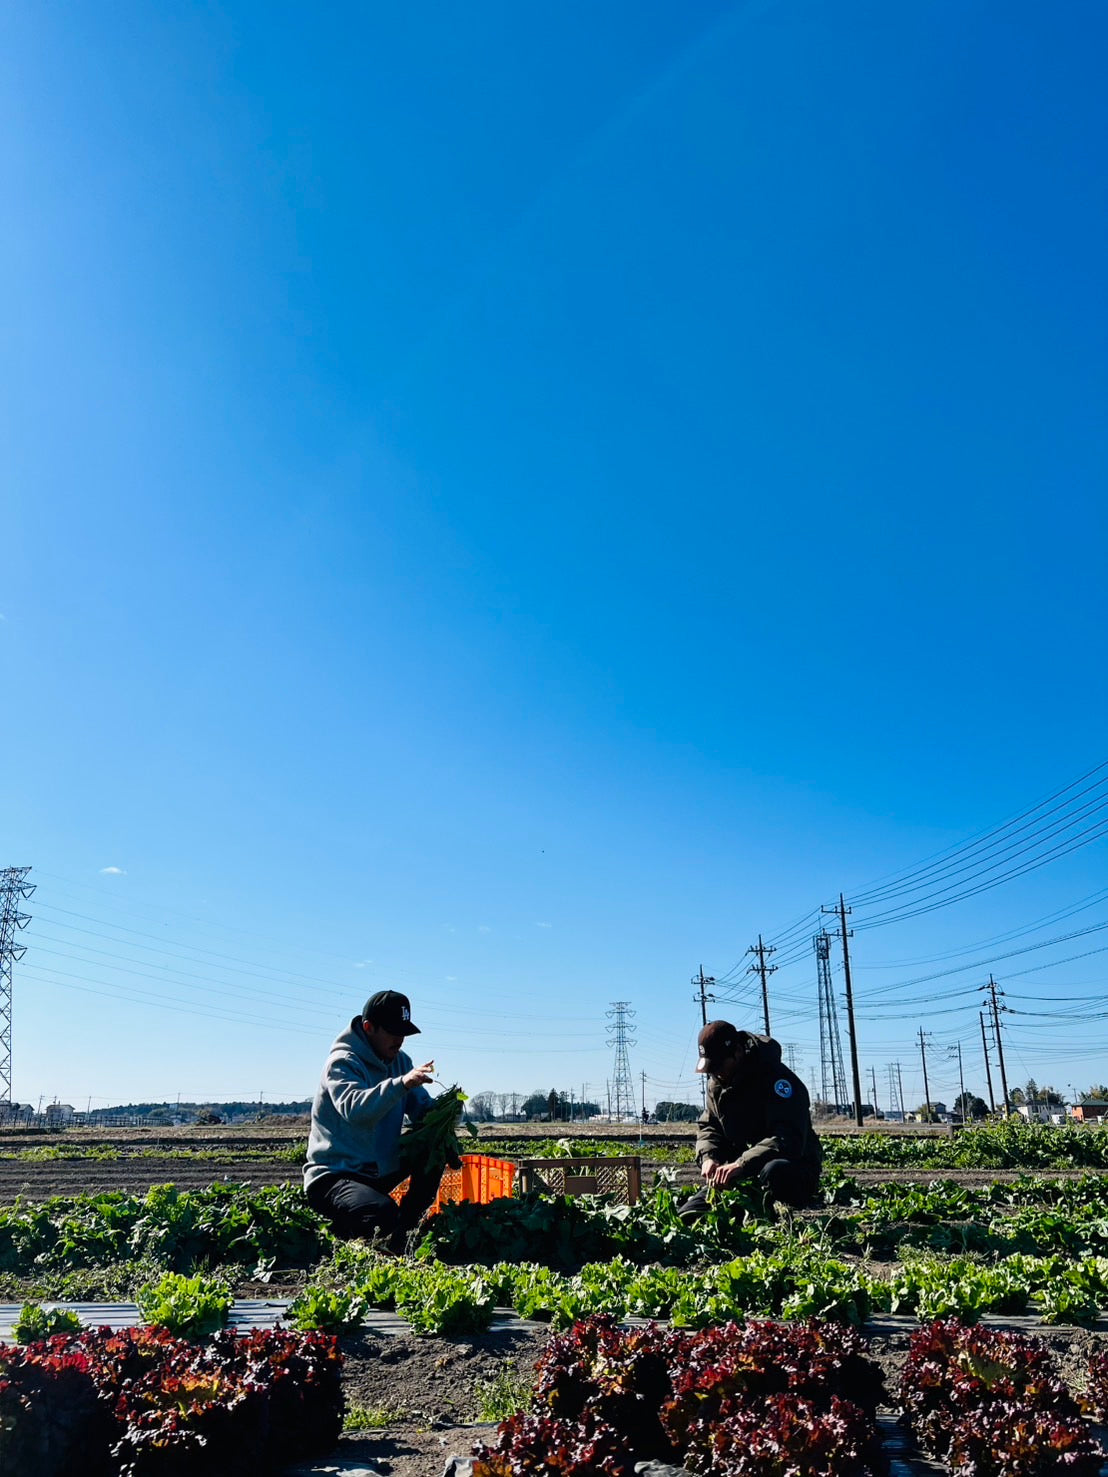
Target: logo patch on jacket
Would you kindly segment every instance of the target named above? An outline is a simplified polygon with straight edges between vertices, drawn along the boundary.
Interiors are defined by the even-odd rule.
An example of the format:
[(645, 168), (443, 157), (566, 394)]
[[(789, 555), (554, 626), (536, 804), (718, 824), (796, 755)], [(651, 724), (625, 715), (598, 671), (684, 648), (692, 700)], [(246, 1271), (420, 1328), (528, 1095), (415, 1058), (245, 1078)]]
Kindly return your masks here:
[(786, 1099), (792, 1096), (793, 1090), (791, 1083), (785, 1079), (778, 1079), (774, 1084), (774, 1092), (780, 1097)]

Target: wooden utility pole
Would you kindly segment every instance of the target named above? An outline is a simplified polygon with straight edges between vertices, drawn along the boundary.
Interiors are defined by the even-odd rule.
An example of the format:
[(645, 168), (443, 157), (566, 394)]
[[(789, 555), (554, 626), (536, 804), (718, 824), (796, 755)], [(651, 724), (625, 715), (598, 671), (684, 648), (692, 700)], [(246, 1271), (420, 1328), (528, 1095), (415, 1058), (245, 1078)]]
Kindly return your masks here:
[(953, 1046), (947, 1048), (949, 1054), (957, 1054), (959, 1073), (960, 1095), (960, 1110), (962, 1125), (964, 1126), (966, 1119), (966, 1097), (964, 1079), (962, 1050), (960, 1041)]
[(1002, 995), (1003, 991), (998, 988), (992, 974), (990, 974), (988, 986), (983, 988), (987, 988), (990, 995), (994, 1027), (994, 1033), (1001, 1076), (1001, 1082), (1004, 1105), (1004, 1115), (1006, 1119), (1010, 1117), (1010, 1107), (1005, 1065), (1003, 1052), (999, 1014), (1004, 1007), (998, 1006), (997, 999), (998, 993)]
[(863, 1123), (859, 1064), (849, 954), (847, 941), (852, 932), (847, 929), (846, 918), (851, 910), (846, 907), (844, 898), (841, 893), (838, 908), (821, 908), (821, 913), (837, 913), (840, 919), (843, 956), (845, 995), (848, 1023), (856, 1126), (861, 1127)]
[(931, 1112), (931, 1105), (927, 1075), (925, 1041), (926, 1034), (922, 1028), (918, 1032), (920, 1043), (925, 1093), (925, 1101), (927, 1118), (930, 1122)]
[(759, 933), (757, 945), (751, 947), (747, 953), (757, 956), (757, 962), (748, 968), (748, 973), (756, 973), (760, 974), (762, 995), (765, 1033), (767, 1037), (771, 1035), (771, 1029), (768, 996), (768, 974), (775, 972), (777, 966), (767, 965), (766, 958), (775, 952), (775, 948), (765, 946)]
[(715, 997), (707, 991), (707, 986), (715, 986), (715, 977), (705, 976), (702, 965), (700, 965), (698, 976), (692, 978), (692, 983), (698, 987), (698, 995), (694, 996), (694, 1000), (699, 1000), (701, 1010), (702, 1026), (707, 1024), (707, 1016), (706, 1005), (709, 1000), (714, 1001)]
[[(707, 1014), (706, 1005), (709, 1000), (714, 1001), (715, 997), (706, 988), (715, 984), (715, 978), (704, 975), (702, 963), (699, 967), (698, 976), (693, 977), (691, 982), (698, 987), (698, 994), (692, 998), (699, 1001), (701, 1012), (702, 1026), (707, 1025)], [(702, 1102), (706, 1105), (706, 1089), (707, 1079), (706, 1074), (701, 1077)]]
[(990, 1112), (995, 1113), (996, 1107), (992, 1081), (990, 1060), (988, 1052), (984, 1012), (979, 1012), (979, 1021), (980, 1025), (990, 1107)]

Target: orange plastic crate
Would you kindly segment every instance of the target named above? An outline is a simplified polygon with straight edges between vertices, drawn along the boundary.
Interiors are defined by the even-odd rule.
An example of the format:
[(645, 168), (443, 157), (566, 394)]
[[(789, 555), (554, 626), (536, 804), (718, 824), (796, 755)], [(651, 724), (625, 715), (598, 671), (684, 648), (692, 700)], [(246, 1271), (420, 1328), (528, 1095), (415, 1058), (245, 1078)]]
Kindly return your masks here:
[[(496, 1199), (511, 1196), (517, 1167), (513, 1162), (487, 1156), (462, 1155), (462, 1170), (448, 1168), (444, 1171), (436, 1199), (427, 1214), (437, 1213), (446, 1202), (468, 1201), (484, 1204)], [(398, 1203), (406, 1192), (408, 1180), (389, 1193)]]

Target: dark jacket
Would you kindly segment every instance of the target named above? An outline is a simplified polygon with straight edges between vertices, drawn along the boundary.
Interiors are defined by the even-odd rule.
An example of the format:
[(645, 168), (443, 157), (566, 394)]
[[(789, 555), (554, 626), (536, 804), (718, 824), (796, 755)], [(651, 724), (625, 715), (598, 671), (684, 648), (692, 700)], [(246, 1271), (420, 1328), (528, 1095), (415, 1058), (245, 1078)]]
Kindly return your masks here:
[(753, 1046), (742, 1062), (737, 1080), (726, 1087), (712, 1076), (708, 1080), (706, 1109), (699, 1118), (696, 1148), (698, 1163), (708, 1156), (717, 1163), (739, 1162), (744, 1172), (754, 1176), (770, 1160), (783, 1158), (809, 1165), (817, 1177), (822, 1161), (822, 1150), (811, 1123), (808, 1091), (798, 1076), (782, 1063), (780, 1044), (772, 1038), (748, 1033)]

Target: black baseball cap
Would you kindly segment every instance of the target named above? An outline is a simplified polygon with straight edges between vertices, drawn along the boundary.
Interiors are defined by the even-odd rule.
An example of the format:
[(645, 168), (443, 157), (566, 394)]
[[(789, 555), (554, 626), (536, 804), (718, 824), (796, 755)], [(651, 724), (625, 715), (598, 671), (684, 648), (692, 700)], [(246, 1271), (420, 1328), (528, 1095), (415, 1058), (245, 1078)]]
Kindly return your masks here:
[(702, 1029), (698, 1037), (699, 1058), (696, 1068), (696, 1072), (709, 1072), (713, 1066), (745, 1044), (746, 1033), (739, 1030), (730, 1023), (722, 1020), (707, 1023)]
[(362, 1019), (372, 1021), (374, 1025), (399, 1035), (406, 1036), (420, 1033), (420, 1029), (411, 1022), (410, 1001), (406, 995), (392, 990), (385, 990), (374, 993), (366, 1002), (362, 1011)]

